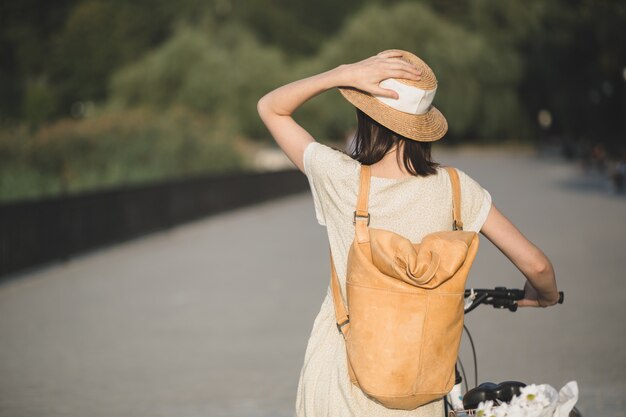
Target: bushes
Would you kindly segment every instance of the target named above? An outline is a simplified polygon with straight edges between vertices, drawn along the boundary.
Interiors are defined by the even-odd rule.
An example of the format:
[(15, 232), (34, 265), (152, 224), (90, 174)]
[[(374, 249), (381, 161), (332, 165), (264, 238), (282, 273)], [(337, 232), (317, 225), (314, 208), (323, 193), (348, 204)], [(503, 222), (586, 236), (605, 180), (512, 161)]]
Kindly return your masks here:
[[(448, 118), (450, 136), (458, 138), (477, 137), (488, 138), (517, 137), (525, 122), (517, 96), (517, 88), (521, 75), (521, 60), (517, 53), (500, 45), (479, 32), (472, 32), (434, 13), (428, 6), (418, 3), (400, 3), (390, 7), (371, 5), (352, 17), (340, 33), (322, 48), (318, 56), (302, 64), (302, 70), (315, 71), (332, 68), (340, 64), (358, 61), (386, 49), (404, 49), (413, 52), (425, 60), (434, 70), (439, 82), (439, 89), (434, 103)], [(324, 137), (332, 137), (354, 125), (354, 111), (337, 93), (311, 101), (303, 110), (303, 119), (313, 127), (313, 119), (320, 126), (318, 134)]]
[[(321, 47), (317, 55), (289, 63), (281, 51), (268, 45), (261, 45), (251, 33), (237, 24), (226, 24), (219, 27), (209, 21), (203, 26), (181, 26), (167, 42), (147, 55), (115, 73), (111, 83), (110, 104), (128, 108), (137, 105), (165, 109), (174, 104), (181, 104), (200, 112), (234, 118), (237, 128), (243, 136), (254, 139), (270, 137), (256, 114), (255, 104), (264, 93), (287, 82), (315, 74), (341, 64), (358, 61), (385, 49), (398, 48), (412, 51), (426, 60), (435, 70), (441, 86), (434, 103), (448, 116), (451, 137), (517, 137), (525, 122), (518, 100), (516, 89), (521, 76), (521, 61), (516, 52), (478, 32), (474, 32), (437, 14), (427, 4), (403, 2), (384, 7), (373, 3), (353, 15), (340, 32)], [(354, 109), (335, 91), (315, 98), (298, 112), (297, 119), (319, 139), (341, 139), (354, 124)]]
[[(242, 151), (238, 151), (232, 142), (240, 137), (257, 138), (268, 135), (256, 112), (256, 101), (266, 92), (283, 82), (286, 75), (283, 55), (276, 49), (262, 46), (244, 30), (234, 25), (212, 30), (210, 26), (180, 27), (171, 39), (142, 58), (116, 72), (112, 78), (109, 99), (96, 107), (95, 114), (79, 120), (67, 118), (42, 126), (34, 132), (19, 127), (0, 132), (0, 196), (3, 200), (76, 191), (194, 174), (244, 169), (246, 162)], [(32, 106), (33, 119), (40, 121), (46, 117), (45, 108)], [(32, 89), (39, 97), (47, 91)]]
[[(30, 132), (24, 126), (0, 133), (0, 199), (89, 188), (242, 167), (245, 162), (232, 144), (233, 137), (272, 142), (256, 111), (256, 102), (265, 93), (285, 83), (330, 69), (340, 64), (358, 61), (387, 48), (411, 50), (431, 64), (441, 84), (434, 103), (449, 120), (448, 144), (456, 139), (497, 139), (523, 137), (528, 123), (519, 101), (524, 70), (517, 45), (537, 27), (538, 12), (482, 0), (466, 5), (453, 6), (458, 13), (446, 16), (447, 6), (439, 2), (366, 2), (364, 8), (354, 11), (339, 32), (325, 34), (324, 43), (305, 57), (261, 42), (234, 18), (204, 16), (179, 24), (176, 30), (151, 22), (140, 39), (132, 40), (129, 22), (134, 6), (119, 8), (98, 0), (88, 0), (73, 9), (56, 44), (74, 57), (53, 71), (56, 77), (31, 77), (21, 107), (33, 128), (58, 114), (56, 107), (104, 96), (95, 106), (97, 114), (81, 120), (63, 119)], [(354, 108), (335, 91), (322, 94), (304, 105), (295, 116), (318, 140), (341, 140), (354, 125)], [(499, 37), (497, 22), (513, 29)], [(114, 20), (109, 38), (99, 28), (108, 26), (108, 20)], [(158, 45), (142, 55), (133, 56), (153, 44)], [(101, 84), (110, 75), (106, 93)], [(109, 41), (102, 50), (92, 46)], [(482, 10), (496, 17), (483, 18)], [(172, 33), (163, 43), (156, 42)], [(283, 48), (292, 42), (282, 41)]]
[(173, 107), (166, 112), (158, 113), (144, 109), (109, 112), (79, 121), (66, 119), (44, 127), (31, 136), (24, 128), (0, 135), (0, 199), (4, 200), (54, 194), (63, 191), (72, 192), (115, 185), (136, 183), (208, 172), (220, 172), (240, 169), (245, 161), (236, 151), (233, 143), (234, 131), (228, 120), (198, 114), (182, 107)]
[(289, 79), (283, 54), (275, 48), (260, 45), (247, 31), (238, 26), (226, 26), (219, 29), (181, 27), (169, 41), (143, 58), (117, 72), (112, 78), (110, 103), (117, 106), (130, 107), (138, 105), (161, 109), (165, 109), (177, 104), (211, 115), (233, 119), (239, 131), (245, 136), (254, 139), (267, 134), (256, 112), (256, 102), (265, 93)]

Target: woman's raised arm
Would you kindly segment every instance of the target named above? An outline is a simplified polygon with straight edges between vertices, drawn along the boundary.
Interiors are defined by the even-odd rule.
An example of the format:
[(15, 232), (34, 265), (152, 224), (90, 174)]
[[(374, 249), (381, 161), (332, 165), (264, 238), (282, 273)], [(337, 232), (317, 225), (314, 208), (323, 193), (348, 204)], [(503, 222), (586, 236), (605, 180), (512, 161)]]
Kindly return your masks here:
[(390, 50), (353, 64), (346, 64), (316, 75), (287, 84), (268, 93), (259, 100), (257, 107), (259, 115), (275, 140), (288, 157), (300, 170), (304, 172), (303, 163), (303, 154), (306, 146), (315, 139), (291, 117), (293, 112), (304, 103), (313, 97), (329, 89), (341, 86), (352, 87), (374, 94), (386, 97), (397, 98), (397, 93), (392, 90), (385, 89), (377, 85), (383, 80), (389, 78), (420, 79), (420, 71), (414, 66), (399, 58), (400, 53), (394, 50)]

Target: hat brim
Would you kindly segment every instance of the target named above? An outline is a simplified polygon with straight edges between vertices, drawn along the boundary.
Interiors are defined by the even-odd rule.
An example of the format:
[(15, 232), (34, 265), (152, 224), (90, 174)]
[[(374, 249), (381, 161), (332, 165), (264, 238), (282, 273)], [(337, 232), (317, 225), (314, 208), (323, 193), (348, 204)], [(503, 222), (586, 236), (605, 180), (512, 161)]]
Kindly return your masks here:
[(438, 109), (431, 105), (428, 111), (424, 114), (420, 115), (405, 113), (395, 109), (385, 104), (370, 94), (354, 88), (346, 87), (338, 87), (340, 93), (351, 103), (379, 123), (393, 131), (409, 139), (422, 142), (431, 142), (441, 139), (446, 133), (448, 129), (448, 124), (446, 119)]

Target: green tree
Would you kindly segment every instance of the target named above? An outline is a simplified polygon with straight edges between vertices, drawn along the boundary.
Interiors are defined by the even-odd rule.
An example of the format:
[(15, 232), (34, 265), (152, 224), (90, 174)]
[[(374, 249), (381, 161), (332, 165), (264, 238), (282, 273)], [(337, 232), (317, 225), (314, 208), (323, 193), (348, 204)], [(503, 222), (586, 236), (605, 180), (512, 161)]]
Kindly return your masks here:
[(159, 15), (158, 9), (147, 18), (139, 18), (147, 12), (146, 7), (132, 2), (89, 0), (77, 5), (68, 17), (63, 30), (55, 40), (53, 58), (52, 79), (58, 86), (63, 103), (67, 108), (73, 102), (79, 100), (100, 100), (105, 97), (109, 75), (114, 69), (135, 59), (140, 52), (164, 39), (169, 30), (168, 22)]
[[(518, 137), (525, 123), (517, 96), (517, 84), (521, 76), (521, 59), (514, 50), (503, 48), (486, 37), (468, 30), (461, 25), (441, 17), (426, 5), (417, 3), (402, 3), (390, 7), (370, 6), (351, 18), (340, 33), (323, 47), (319, 55), (309, 62), (303, 63), (300, 72), (327, 69), (338, 65), (363, 59), (382, 50), (396, 48), (412, 51), (429, 63), (437, 75), (439, 84), (435, 105), (441, 109), (448, 119), (451, 139), (462, 137), (487, 138)], [(303, 115), (310, 125), (316, 119), (322, 118), (322, 123), (327, 129), (318, 133), (324, 136), (336, 136), (353, 124), (353, 109), (342, 101), (339, 94), (313, 100)], [(339, 111), (343, 113), (343, 122), (339, 122)]]
[(622, 147), (626, 131), (626, 80), (624, 74), (626, 60), (626, 3), (607, 0), (588, 0), (543, 2), (533, 0), (533, 3), (540, 3), (542, 8), (537, 29), (520, 46), (527, 63), (525, 74), (520, 90), (527, 111), (534, 115), (540, 109), (547, 109), (553, 114), (554, 124), (548, 133), (561, 135), (573, 139), (582, 139), (595, 142), (603, 142), (617, 148)]
[(170, 40), (141, 59), (115, 73), (111, 83), (111, 104), (129, 106), (144, 105), (165, 109), (172, 105), (183, 105), (208, 114), (220, 114), (235, 119), (244, 135), (254, 138), (267, 135), (256, 113), (256, 101), (265, 93), (285, 80), (287, 70), (283, 54), (275, 48), (261, 45), (251, 35), (238, 25), (227, 25), (216, 31), (182, 26)]
[(57, 107), (55, 92), (45, 80), (40, 79), (38, 80), (33, 80), (27, 83), (24, 96), (22, 103), (22, 113), (26, 122), (31, 126), (35, 127), (51, 119), (55, 112)]
[[(70, 9), (76, 4), (77, 0), (62, 0), (51, 2), (40, 0), (3, 1), (0, 6), (0, 122), (15, 124), (20, 118), (24, 109), (32, 107), (23, 103), (27, 90), (34, 80), (48, 78), (48, 65), (50, 61), (51, 41), (53, 34), (60, 30)], [(47, 86), (54, 90), (54, 86)], [(56, 96), (56, 92), (51, 93)]]

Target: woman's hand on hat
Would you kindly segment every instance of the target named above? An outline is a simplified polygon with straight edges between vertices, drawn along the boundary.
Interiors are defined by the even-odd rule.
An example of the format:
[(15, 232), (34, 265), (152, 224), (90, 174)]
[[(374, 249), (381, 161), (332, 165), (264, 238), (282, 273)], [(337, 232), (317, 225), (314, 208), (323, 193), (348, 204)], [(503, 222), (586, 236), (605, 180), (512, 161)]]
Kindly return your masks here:
[(400, 58), (402, 55), (400, 51), (392, 50), (387, 50), (364, 60), (351, 64), (346, 64), (339, 67), (341, 75), (341, 86), (353, 87), (368, 93), (385, 97), (398, 99), (398, 94), (393, 90), (380, 87), (379, 83), (384, 80), (390, 78), (417, 80), (421, 80), (421, 70)]

